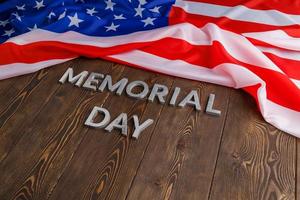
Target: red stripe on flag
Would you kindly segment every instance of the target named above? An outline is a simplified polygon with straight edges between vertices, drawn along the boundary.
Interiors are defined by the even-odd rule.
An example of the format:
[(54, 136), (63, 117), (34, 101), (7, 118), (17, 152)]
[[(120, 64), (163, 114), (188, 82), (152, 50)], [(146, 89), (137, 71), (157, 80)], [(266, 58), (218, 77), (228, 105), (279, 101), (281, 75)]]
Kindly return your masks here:
[(152, 42), (138, 43), (133, 43), (122, 45), (118, 45), (111, 47), (105, 48), (93, 46), (85, 45), (73, 44), (60, 42), (46, 41), (42, 42), (36, 42), (24, 45), (20, 45), (13, 43), (6, 43), (0, 44), (0, 50), (1, 54), (0, 63), (0, 68), (2, 64), (3, 65), (15, 63), (33, 63), (47, 60), (56, 59), (60, 59), (71, 58), (79, 56), (98, 57), (115, 54), (128, 51), (133, 49), (137, 49), (144, 46)]
[(300, 80), (300, 61), (289, 59), (283, 58), (275, 55), (271, 53), (264, 53), (267, 57), (275, 63), (288, 77), (295, 79)]

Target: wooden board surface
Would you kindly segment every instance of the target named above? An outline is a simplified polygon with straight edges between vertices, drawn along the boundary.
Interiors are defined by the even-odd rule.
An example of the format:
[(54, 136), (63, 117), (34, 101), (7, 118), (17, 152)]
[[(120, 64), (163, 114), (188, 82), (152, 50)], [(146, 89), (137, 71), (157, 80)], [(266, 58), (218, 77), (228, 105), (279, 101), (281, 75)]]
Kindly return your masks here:
[[(39, 199), (43, 200), (88, 199), (138, 199), (211, 199), (215, 200), (224, 199), (232, 200), (237, 199), (300, 199), (299, 178), (300, 153), (299, 140), (276, 129), (263, 120), (250, 96), (241, 91), (211, 84), (186, 80), (136, 69), (106, 61), (80, 58), (35, 73), (0, 81), (0, 199)], [(136, 100), (124, 95), (119, 96), (107, 91), (95, 92), (65, 84), (61, 85), (57, 82), (66, 69), (71, 66), (78, 72), (85, 70), (109, 74), (116, 80), (126, 76), (130, 80), (144, 80), (150, 87), (157, 83), (164, 84), (171, 90), (178, 86), (182, 89), (181, 98), (192, 89), (196, 89), (200, 94), (201, 105), (205, 105), (210, 92), (216, 94), (215, 105), (223, 114), (218, 118), (196, 111), (191, 107), (180, 108), (143, 100)], [(114, 118), (121, 112), (129, 113), (129, 119), (136, 113), (143, 121), (149, 118), (154, 120), (153, 125), (144, 131), (137, 141), (123, 136), (116, 131), (109, 133), (101, 129), (92, 129), (83, 125), (91, 109), (96, 105), (106, 107)], [(128, 129), (132, 130), (132, 124)]]

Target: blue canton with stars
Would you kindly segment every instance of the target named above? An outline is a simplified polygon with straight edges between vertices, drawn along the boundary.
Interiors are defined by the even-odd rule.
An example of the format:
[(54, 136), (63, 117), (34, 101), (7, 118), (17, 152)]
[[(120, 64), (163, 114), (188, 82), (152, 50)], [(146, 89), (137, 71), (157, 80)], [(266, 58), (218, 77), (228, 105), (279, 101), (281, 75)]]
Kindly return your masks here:
[(92, 36), (113, 36), (127, 34), (138, 31), (148, 30), (161, 27), (168, 25), (168, 15), (175, 0), (36, 0), (8, 0), (0, 3), (0, 43), (4, 42), (10, 38), (33, 30), (38, 28), (60, 33), (69, 31), (73, 31)]

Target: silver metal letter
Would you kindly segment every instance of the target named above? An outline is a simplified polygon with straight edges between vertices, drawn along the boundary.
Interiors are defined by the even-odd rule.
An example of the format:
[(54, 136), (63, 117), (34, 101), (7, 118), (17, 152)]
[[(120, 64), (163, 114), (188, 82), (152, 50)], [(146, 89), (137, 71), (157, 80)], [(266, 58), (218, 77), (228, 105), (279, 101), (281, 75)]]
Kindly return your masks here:
[(139, 124), (139, 120), (137, 115), (133, 115), (135, 129), (133, 133), (132, 137), (136, 139), (138, 138), (141, 132), (151, 125), (154, 121), (153, 119), (148, 119), (143, 123), (141, 125)]
[(180, 107), (184, 107), (188, 104), (189, 105), (194, 105), (196, 109), (197, 110), (201, 110), (201, 108), (199, 100), (198, 94), (196, 90), (192, 90), (180, 103), (178, 106)]
[(206, 108), (206, 113), (216, 116), (220, 116), (221, 115), (221, 111), (219, 110), (213, 109), (213, 106), (215, 98), (215, 94), (210, 94), (209, 97), (208, 102)]
[[(110, 113), (104, 108), (99, 107), (95, 106), (85, 122), (85, 125), (97, 128), (103, 128), (109, 123), (110, 119)], [(102, 113), (104, 116), (103, 120), (100, 122), (94, 122), (94, 120), (98, 113)]]
[(153, 88), (150, 94), (148, 100), (149, 98), (149, 101), (153, 102), (155, 97), (157, 96), (160, 103), (165, 103), (165, 99), (164, 98), (168, 93), (168, 87), (167, 87), (164, 85), (158, 84), (154, 84)]
[(59, 82), (63, 84), (64, 83), (67, 81), (73, 84), (76, 82), (76, 84), (75, 85), (79, 87), (81, 86), (84, 80), (87, 76), (88, 75), (88, 71), (83, 71), (79, 74), (75, 76), (73, 76), (74, 74), (73, 68), (68, 68), (59, 81)]
[(97, 73), (92, 72), (87, 79), (84, 84), (83, 87), (89, 89), (96, 90), (96, 89), (98, 86), (99, 81), (98, 78), (103, 78), (104, 76), (103, 74)]
[(173, 106), (175, 106), (177, 98), (179, 94), (181, 89), (179, 87), (175, 87), (175, 89), (173, 93), (172, 97), (169, 104)]
[(106, 76), (99, 87), (99, 89), (102, 93), (107, 85), (109, 91), (114, 92), (116, 90), (117, 90), (116, 93), (117, 95), (121, 95), (128, 82), (128, 79), (126, 78), (124, 78), (120, 80), (116, 83), (113, 86), (112, 81), (112, 79), (110, 75), (106, 75)]
[[(149, 87), (148, 86), (145, 82), (141, 81), (135, 81), (131, 82), (131, 83), (127, 85), (126, 92), (129, 96), (134, 98), (138, 98), (142, 99), (143, 98), (147, 95), (149, 91)], [(133, 88), (139, 86), (143, 87), (143, 91), (139, 93), (136, 94), (132, 92)]]
[(106, 131), (110, 132), (115, 128), (121, 129), (121, 132), (122, 134), (127, 136), (127, 114), (125, 113), (121, 113), (118, 117), (113, 120), (105, 129)]

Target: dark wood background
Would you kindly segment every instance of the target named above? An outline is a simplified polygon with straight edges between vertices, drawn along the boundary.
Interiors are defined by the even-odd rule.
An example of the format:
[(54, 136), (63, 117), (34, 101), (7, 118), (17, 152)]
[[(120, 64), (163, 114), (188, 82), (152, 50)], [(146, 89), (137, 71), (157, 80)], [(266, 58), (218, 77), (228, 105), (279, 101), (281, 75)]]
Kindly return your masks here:
[[(144, 71), (105, 61), (80, 58), (36, 73), (0, 81), (0, 199), (30, 199), (53, 200), (98, 199), (128, 200), (179, 199), (211, 199), (215, 200), (226, 199), (230, 200), (239, 199), (300, 199), (300, 189), (296, 182), (300, 180), (296, 173), (300, 171), (296, 164), (300, 161), (299, 140), (280, 131), (265, 122), (260, 115), (253, 100), (244, 92), (210, 84), (186, 80)], [(106, 91), (102, 93), (90, 91), (67, 84), (62, 85), (57, 82), (66, 69), (71, 66), (77, 71), (86, 70), (112, 75), (114, 80), (124, 77), (134, 80), (145, 80), (150, 86), (156, 83), (166, 84), (171, 90), (176, 86), (181, 87), (184, 94), (195, 88), (200, 92), (202, 105), (206, 105), (208, 93), (216, 93), (215, 106), (223, 112), (220, 118), (194, 111), (192, 107), (180, 108), (130, 98), (124, 95), (118, 96)], [(154, 124), (143, 132), (138, 140), (121, 136), (116, 130), (109, 134), (101, 129), (86, 128), (83, 124), (94, 105), (106, 107), (114, 118), (121, 112), (127, 112), (131, 116), (136, 113), (143, 121), (149, 118), (155, 119)]]

